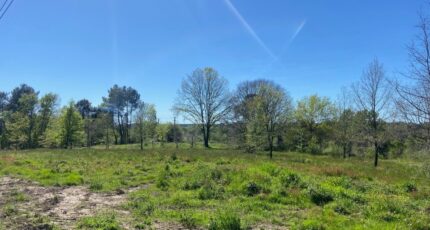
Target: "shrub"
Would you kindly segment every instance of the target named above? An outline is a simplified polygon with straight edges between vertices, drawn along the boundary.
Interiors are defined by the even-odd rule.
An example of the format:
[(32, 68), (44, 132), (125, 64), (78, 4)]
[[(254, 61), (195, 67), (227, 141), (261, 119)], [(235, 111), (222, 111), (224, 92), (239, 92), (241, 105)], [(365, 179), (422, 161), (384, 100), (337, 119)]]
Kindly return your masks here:
[(212, 180), (219, 181), (222, 177), (222, 171), (218, 169), (214, 169), (213, 171), (212, 169), (210, 174), (212, 175), (210, 175)]
[(267, 173), (271, 176), (274, 177), (278, 176), (281, 171), (280, 168), (273, 164), (266, 164), (268, 163), (265, 164), (261, 166), (260, 167), (261, 170)]
[(177, 156), (175, 151), (171, 156), (170, 158), (172, 161), (176, 161), (177, 160)]
[(180, 223), (185, 227), (188, 229), (192, 229), (196, 228), (197, 224), (197, 220), (195, 218), (191, 213), (185, 212), (186, 213), (182, 213), (180, 217)]
[(254, 182), (249, 182), (245, 187), (245, 191), (248, 196), (253, 196), (259, 194), (261, 191), (261, 187), (257, 184)]
[(227, 213), (219, 213), (215, 218), (211, 218), (210, 223), (208, 229), (211, 230), (240, 230), (241, 228), (241, 221), (239, 217), (233, 213), (229, 212), (225, 212)]
[(319, 206), (322, 206), (334, 200), (334, 197), (329, 192), (325, 190), (320, 188), (316, 189), (315, 188), (311, 188), (310, 190), (310, 194), (311, 200), (312, 202)]
[(403, 185), (403, 186), (406, 192), (410, 193), (411, 192), (415, 192), (417, 191), (417, 187), (415, 183), (411, 182), (408, 182)]
[(223, 188), (211, 183), (207, 183), (209, 184), (205, 184), (200, 190), (198, 195), (199, 199), (203, 200), (214, 199), (222, 199), (224, 193), (224, 189)]
[(168, 176), (169, 170), (169, 165), (166, 165), (166, 167), (165, 171), (161, 172), (157, 179), (156, 184), (157, 188), (161, 189), (162, 190), (167, 190), (169, 186)]
[(199, 182), (195, 180), (190, 180), (192, 181), (187, 180), (187, 182), (186, 180), (183, 186), (182, 185), (183, 190), (195, 190), (200, 188), (201, 187), (201, 183), (199, 183)]
[(133, 209), (139, 214), (145, 216), (151, 216), (155, 209), (155, 206), (153, 202), (149, 197), (147, 194), (138, 193), (136, 194), (132, 194), (131, 196), (131, 200), (128, 204), (128, 208), (129, 207)]
[(287, 174), (282, 176), (281, 178), (281, 182), (283, 186), (287, 188), (290, 187), (299, 187), (301, 183), (301, 179), (300, 176), (295, 173), (287, 173)]
[(351, 208), (354, 204), (348, 201), (342, 201), (344, 202), (339, 202), (334, 205), (333, 210), (337, 213), (343, 215), (350, 215), (351, 213)]

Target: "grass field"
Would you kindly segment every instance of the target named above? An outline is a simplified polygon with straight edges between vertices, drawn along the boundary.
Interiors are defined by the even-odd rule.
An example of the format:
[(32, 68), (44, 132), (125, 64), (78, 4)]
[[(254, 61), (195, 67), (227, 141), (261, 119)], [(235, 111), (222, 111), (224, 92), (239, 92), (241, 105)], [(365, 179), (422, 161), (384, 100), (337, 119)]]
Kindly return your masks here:
[(206, 150), (181, 148), (177, 150), (169, 146), (165, 148), (149, 149), (142, 151), (130, 148), (112, 149), (42, 150), (0, 152), (0, 175), (3, 185), (0, 189), (0, 229), (21, 229), (25, 227), (37, 229), (60, 229), (64, 228), (93, 229), (174, 229), (179, 228), (202, 229), (430, 229), (430, 161), (408, 159), (382, 160), (379, 168), (374, 168), (371, 159), (345, 159), (296, 153), (275, 153), (272, 161), (264, 154), (246, 154), (237, 150), (215, 149)]

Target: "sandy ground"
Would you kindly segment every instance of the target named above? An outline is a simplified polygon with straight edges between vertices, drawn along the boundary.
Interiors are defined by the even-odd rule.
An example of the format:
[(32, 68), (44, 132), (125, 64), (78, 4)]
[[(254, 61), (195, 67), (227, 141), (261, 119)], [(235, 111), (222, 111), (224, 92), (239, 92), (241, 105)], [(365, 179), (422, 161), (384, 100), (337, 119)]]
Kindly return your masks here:
[[(48, 219), (57, 226), (66, 229), (73, 229), (78, 219), (85, 216), (90, 216), (100, 212), (114, 210), (122, 217), (126, 218), (131, 215), (120, 206), (126, 201), (127, 194), (136, 188), (131, 189), (127, 191), (120, 190), (114, 193), (98, 193), (92, 192), (87, 188), (82, 186), (66, 187), (43, 187), (34, 182), (8, 177), (2, 177), (0, 180), (0, 206), (6, 208), (6, 204), (17, 209), (10, 214), (6, 213), (3, 209), (0, 214), (0, 220), (6, 229), (45, 229), (50, 228), (44, 223), (38, 224), (38, 219)], [(24, 199), (14, 201), (16, 194), (24, 194)], [(126, 223), (123, 228), (131, 229)]]

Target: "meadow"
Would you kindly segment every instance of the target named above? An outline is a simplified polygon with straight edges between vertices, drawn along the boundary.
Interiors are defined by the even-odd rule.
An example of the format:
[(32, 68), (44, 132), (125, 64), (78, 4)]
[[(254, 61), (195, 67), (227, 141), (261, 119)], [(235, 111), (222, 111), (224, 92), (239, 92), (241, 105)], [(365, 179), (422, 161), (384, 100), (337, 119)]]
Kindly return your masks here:
[[(150, 148), (141, 151), (129, 146), (110, 150), (98, 149), (4, 151), (0, 153), (0, 178), (4, 178), (0, 190), (0, 229), (151, 229), (352, 229), (430, 229), (430, 160), (409, 158), (382, 160), (378, 168), (373, 167), (371, 158), (345, 158), (289, 152), (275, 152), (271, 161), (265, 153), (249, 154), (239, 150), (218, 148), (210, 149), (182, 147), (176, 150), (173, 146)], [(84, 190), (80, 203), (72, 203), (72, 197), (79, 197)], [(69, 205), (68, 210), (61, 209), (60, 204)], [(80, 213), (69, 217), (67, 213)]]

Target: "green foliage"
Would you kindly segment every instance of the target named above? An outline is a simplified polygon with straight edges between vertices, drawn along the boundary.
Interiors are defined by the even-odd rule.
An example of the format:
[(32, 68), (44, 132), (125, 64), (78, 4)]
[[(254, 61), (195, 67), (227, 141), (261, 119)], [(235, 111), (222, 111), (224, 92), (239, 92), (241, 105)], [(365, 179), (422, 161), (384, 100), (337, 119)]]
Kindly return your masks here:
[(197, 221), (195, 217), (194, 217), (192, 213), (187, 212), (180, 214), (180, 220), (179, 220), (182, 225), (188, 229), (195, 229), (197, 226)]
[(298, 174), (289, 172), (290, 173), (283, 174), (281, 177), (281, 182), (283, 186), (287, 188), (292, 187), (299, 187), (303, 184), (302, 183), (300, 176)]
[(116, 219), (116, 218), (115, 214), (101, 214), (96, 216), (90, 217), (85, 217), (80, 220), (77, 226), (80, 229), (86, 229), (91, 230), (89, 229), (102, 230), (117, 230), (121, 229), (120, 225)]
[(300, 125), (298, 130), (296, 130), (301, 140), (301, 150), (312, 153), (322, 153), (322, 144), (332, 132), (332, 128), (326, 123), (332, 120), (335, 114), (335, 107), (329, 99), (325, 97), (320, 97), (317, 95), (312, 95), (312, 96), (304, 98), (298, 102), (297, 107), (295, 111), (295, 117)]
[(58, 118), (54, 119), (48, 124), (47, 131), (44, 141), (44, 145), (47, 147), (56, 147), (71, 148), (74, 146), (78, 146), (82, 143), (84, 134), (83, 129), (83, 121), (81, 116), (75, 106), (73, 102), (70, 102), (69, 105), (63, 108)]
[(417, 189), (417, 185), (415, 183), (411, 182), (408, 182), (403, 185), (403, 186), (406, 192), (415, 192), (419, 189)]
[(320, 221), (316, 220), (315, 220), (309, 219), (311, 220), (305, 220), (302, 224), (299, 229), (302, 230), (325, 230), (326, 228)]
[(241, 230), (241, 221), (239, 217), (235, 214), (231, 212), (226, 212), (222, 213), (218, 213), (217, 216), (211, 219), (210, 222), (208, 229), (211, 230)]
[(203, 200), (214, 199), (222, 199), (224, 191), (224, 190), (222, 187), (210, 182), (209, 183), (205, 183), (201, 189), (199, 191), (198, 195), (199, 199)]
[(75, 173), (70, 173), (66, 178), (64, 184), (69, 186), (73, 186), (82, 184), (83, 183), (83, 179), (82, 176), (79, 175)]
[(261, 191), (262, 190), (260, 186), (254, 182), (250, 182), (245, 185), (245, 193), (249, 196), (253, 196), (259, 194)]
[(311, 201), (317, 205), (322, 206), (334, 200), (334, 197), (332, 193), (331, 195), (331, 192), (323, 188), (319, 187), (314, 187), (316, 188), (310, 188), (309, 192), (311, 200)]

